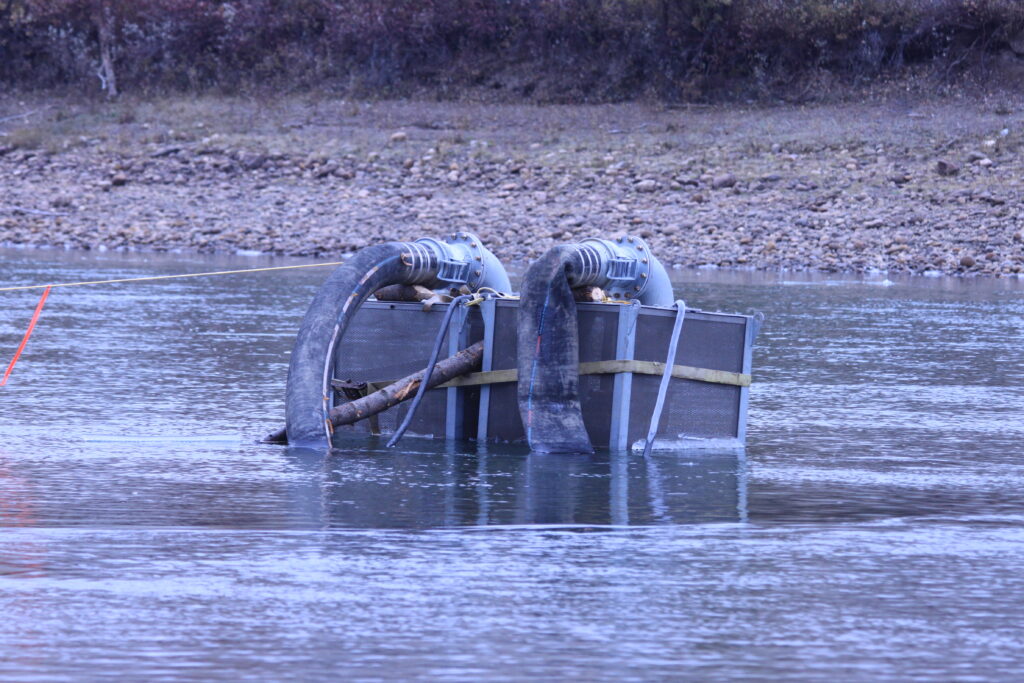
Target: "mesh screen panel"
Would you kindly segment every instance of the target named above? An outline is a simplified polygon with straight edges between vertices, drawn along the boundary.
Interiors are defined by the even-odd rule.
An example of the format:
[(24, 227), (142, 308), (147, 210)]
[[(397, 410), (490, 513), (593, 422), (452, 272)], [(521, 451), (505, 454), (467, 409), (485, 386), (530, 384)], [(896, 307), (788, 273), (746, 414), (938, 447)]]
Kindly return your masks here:
[[(490, 392), (490, 404), (488, 424), (488, 439), (492, 441), (504, 442), (524, 439), (524, 428), (518, 411), (516, 383), (492, 384)], [(517, 326), (517, 302), (498, 302), (495, 313), (495, 331), (493, 365), (494, 370), (516, 368)]]
[[(420, 304), (401, 303), (366, 302), (355, 316), (335, 355), (335, 378), (362, 381), (395, 380), (422, 369), (426, 366), (433, 343), (448, 306), (438, 305), (428, 312), (423, 311)], [(427, 392), (408, 431), (412, 435), (445, 437), (447, 389), (432, 389)], [(475, 422), (479, 397), (479, 389), (462, 391), (465, 434), (475, 434)], [(404, 418), (410, 404), (406, 402), (379, 414), (378, 421), (382, 433), (392, 433)], [(483, 337), (479, 312), (473, 309), (467, 326), (470, 344)], [(364, 420), (341, 429), (370, 432), (370, 421)], [(449, 355), (447, 335), (438, 358), (443, 359)], [(336, 403), (344, 402), (344, 397), (336, 397)]]
[[(616, 340), (618, 324), (618, 312), (615, 307), (606, 307), (580, 306), (578, 312), (580, 347), (580, 362), (589, 362), (615, 358)], [(583, 413), (584, 423), (594, 445), (600, 447), (606, 446), (609, 440), (614, 381), (614, 375), (584, 375), (579, 378), (579, 395)]]
[[(658, 431), (659, 436), (673, 438), (683, 435), (690, 437), (731, 439), (737, 437), (741, 394), (741, 387), (688, 380), (671, 379)], [(699, 312), (688, 312), (677, 348), (675, 364), (738, 372), (742, 372), (747, 318)], [(675, 312), (669, 314), (645, 310), (640, 315), (634, 357), (639, 360), (664, 362), (675, 318)], [(646, 437), (656, 400), (661, 377), (650, 375), (634, 375), (630, 411), (629, 443)]]
[[(423, 368), (447, 306), (441, 305), (426, 313), (415, 303), (366, 302), (357, 315), (336, 353), (336, 378), (369, 381), (397, 379)], [(741, 387), (672, 379), (658, 432), (661, 437), (736, 438), (741, 411)], [(737, 372), (743, 371), (747, 317), (690, 311), (685, 322), (676, 357), (676, 364)], [(619, 306), (583, 304), (579, 306), (580, 362), (615, 359)], [(614, 375), (580, 376), (580, 398), (588, 431), (596, 447), (607, 447), (612, 419)], [(516, 383), (491, 384), (487, 438), (493, 441), (522, 441), (524, 432), (518, 409)], [(664, 362), (675, 315), (674, 311), (643, 308), (637, 322), (634, 359)], [(516, 301), (498, 301), (495, 314), (494, 370), (516, 368)], [(660, 381), (659, 376), (633, 375), (629, 441), (634, 442), (646, 436)], [(447, 390), (429, 390), (411, 426), (409, 434), (445, 437)], [(461, 438), (475, 438), (480, 394), (479, 387), (461, 390), (462, 427), (457, 434)], [(395, 431), (410, 404), (404, 403), (377, 416), (382, 434)], [(467, 326), (467, 345), (484, 338), (479, 309), (473, 308)], [(343, 429), (369, 432), (368, 420)], [(446, 339), (440, 357), (450, 355)]]

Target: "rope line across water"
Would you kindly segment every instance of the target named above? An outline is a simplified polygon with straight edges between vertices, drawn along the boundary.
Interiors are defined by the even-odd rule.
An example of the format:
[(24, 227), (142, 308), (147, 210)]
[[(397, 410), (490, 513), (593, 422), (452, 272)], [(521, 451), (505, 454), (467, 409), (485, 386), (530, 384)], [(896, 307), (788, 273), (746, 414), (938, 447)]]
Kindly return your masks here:
[(343, 262), (318, 263), (248, 269), (224, 271), (167, 275), (117, 279), (31, 285), (4, 287), (0, 287), (0, 292), (22, 290), (67, 287), (130, 282), (151, 281), (170, 279), (250, 273), (342, 265)]
[(76, 282), (2, 287), (0, 292), (39, 289), (44, 290), (27, 329), (18, 348), (0, 380), (0, 387), (5, 386), (31, 335), (37, 323), (46, 300), (52, 288), (132, 282), (153, 281), (184, 278), (275, 271), (304, 268), (332, 266), (342, 265), (341, 262), (318, 263), (224, 271), (179, 274), (103, 280), (83, 281)]

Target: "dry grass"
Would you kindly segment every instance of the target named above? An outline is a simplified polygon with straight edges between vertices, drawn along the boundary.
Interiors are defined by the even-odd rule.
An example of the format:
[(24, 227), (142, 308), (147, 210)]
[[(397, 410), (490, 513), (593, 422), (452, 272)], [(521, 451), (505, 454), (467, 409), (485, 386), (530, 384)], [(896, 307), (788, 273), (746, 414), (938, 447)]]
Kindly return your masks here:
[[(702, 159), (735, 153), (750, 157), (768, 152), (776, 145), (801, 154), (865, 147), (943, 149), (959, 141), (989, 139), (1008, 127), (1010, 134), (998, 140), (1007, 150), (1018, 144), (1024, 111), (1007, 98), (908, 100), (900, 98), (871, 104), (804, 107), (672, 107), (638, 104), (577, 106), (495, 105), (405, 101), (365, 102), (313, 96), (298, 98), (261, 99), (226, 97), (127, 99), (113, 103), (71, 100), (0, 101), (0, 119), (27, 110), (44, 110), (27, 120), (10, 120), (1, 125), (3, 145), (58, 153), (87, 143), (130, 154), (140, 146), (186, 144), (268, 153), (337, 156), (376, 154), (388, 159), (431, 154), (438, 158), (542, 158), (551, 165), (603, 166), (609, 153), (620, 160), (662, 158), (668, 164), (696, 155)], [(407, 140), (393, 144), (391, 134), (401, 129)]]

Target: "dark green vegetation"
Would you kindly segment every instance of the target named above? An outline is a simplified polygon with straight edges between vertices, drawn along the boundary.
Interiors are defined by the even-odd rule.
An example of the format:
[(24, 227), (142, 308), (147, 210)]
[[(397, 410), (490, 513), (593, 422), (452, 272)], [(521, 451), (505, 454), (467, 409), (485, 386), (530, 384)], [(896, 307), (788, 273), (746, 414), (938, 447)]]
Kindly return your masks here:
[(514, 101), (579, 102), (650, 98), (678, 101), (729, 99), (792, 100), (833, 99), (895, 80), (927, 93), (966, 83), (1005, 87), (1022, 68), (1024, 49), (1024, 4), (1016, 0), (416, 0), (238, 0), (0, 0), (0, 82), (21, 89), (68, 88), (84, 93), (207, 91), (221, 92), (323, 89), (360, 96), (428, 95), (438, 97)]

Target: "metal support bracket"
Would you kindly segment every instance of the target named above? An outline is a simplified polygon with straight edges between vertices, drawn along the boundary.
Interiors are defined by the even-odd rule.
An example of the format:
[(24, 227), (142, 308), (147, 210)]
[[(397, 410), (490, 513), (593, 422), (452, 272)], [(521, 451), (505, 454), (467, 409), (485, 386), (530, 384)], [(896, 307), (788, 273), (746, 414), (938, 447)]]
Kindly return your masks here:
[[(633, 374), (628, 372), (616, 374), (613, 382), (612, 421), (610, 427), (609, 449), (614, 450), (626, 450), (629, 446), (628, 440), (632, 382)], [(634, 303), (621, 305), (618, 312), (618, 321), (616, 339), (616, 360), (633, 360), (635, 351), (635, 336), (640, 307), (639, 301)]]
[[(359, 381), (350, 379), (344, 380), (334, 379), (331, 383), (333, 388), (336, 392), (340, 391), (348, 401), (353, 401), (364, 397), (371, 393), (374, 393), (381, 388), (378, 384), (371, 382)], [(379, 416), (376, 413), (367, 419), (371, 435), (380, 435), (379, 420)]]
[(466, 261), (451, 259), (445, 259), (440, 261), (438, 270), (437, 279), (453, 285), (463, 285), (469, 280), (470, 272), (470, 262)]
[[(480, 303), (480, 309), (483, 322), (484, 335), (483, 340), (484, 345), (481, 366), (481, 372), (491, 371), (493, 367), (493, 356), (495, 332), (496, 299), (489, 298)], [(481, 443), (486, 442), (488, 435), (489, 413), (491, 390), (491, 385), (482, 385), (480, 390), (477, 441)]]
[[(446, 391), (446, 414), (445, 439), (452, 440), (462, 438), (463, 422), (462, 389), (458, 387), (449, 387)], [(468, 345), (468, 330), (465, 324), (470, 309), (460, 303), (453, 303), (449, 305), (459, 305), (454, 314), (448, 331), (449, 343), (449, 355), (453, 355)]]
[[(763, 314), (759, 313), (746, 319), (742, 373), (749, 374), (752, 370), (752, 357), (754, 342), (764, 319)], [(736, 437), (740, 444), (745, 444), (747, 425), (749, 394), (749, 386), (743, 386), (740, 391), (737, 432)]]

